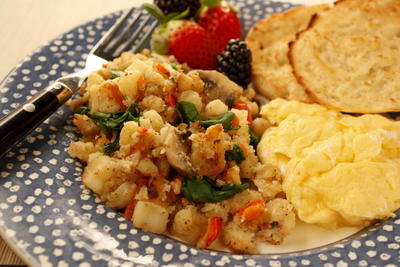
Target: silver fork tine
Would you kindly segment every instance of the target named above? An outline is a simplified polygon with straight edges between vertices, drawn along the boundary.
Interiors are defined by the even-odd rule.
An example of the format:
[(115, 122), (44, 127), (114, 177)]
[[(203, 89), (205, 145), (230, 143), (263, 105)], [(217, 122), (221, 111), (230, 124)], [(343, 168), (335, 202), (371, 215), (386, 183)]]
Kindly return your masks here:
[(152, 23), (145, 32), (145, 33), (138, 45), (133, 49), (131, 51), (135, 52), (139, 52), (143, 49), (146, 44), (146, 42), (150, 36), (153, 32), (154, 28), (158, 25), (158, 22), (156, 20), (152, 22)]
[(138, 13), (136, 13), (133, 19), (128, 26), (126, 26), (124, 30), (114, 42), (113, 40), (113, 44), (108, 48), (105, 48), (106, 51), (115, 51), (118, 46), (122, 44), (123, 41), (132, 30), (134, 27), (139, 18), (140, 18), (141, 14), (139, 11)]
[[(144, 19), (135, 31), (130, 38), (130, 41), (124, 45), (119, 48), (116, 52), (118, 53), (116, 54), (114, 54), (114, 56), (118, 56), (124, 51), (128, 51), (133, 45), (137, 40), (138, 35), (142, 32), (143, 29), (150, 20), (151, 18), (152, 17), (148, 16)], [(143, 40), (140, 41), (143, 42)]]
[(110, 40), (114, 37), (115, 34), (121, 27), (125, 22), (131, 15), (135, 8), (132, 8), (123, 15), (104, 35), (98, 42), (96, 46), (93, 47), (89, 54), (94, 54), (98, 56), (102, 57), (108, 60), (112, 60), (111, 59), (107, 53), (105, 53), (104, 48), (108, 45)]

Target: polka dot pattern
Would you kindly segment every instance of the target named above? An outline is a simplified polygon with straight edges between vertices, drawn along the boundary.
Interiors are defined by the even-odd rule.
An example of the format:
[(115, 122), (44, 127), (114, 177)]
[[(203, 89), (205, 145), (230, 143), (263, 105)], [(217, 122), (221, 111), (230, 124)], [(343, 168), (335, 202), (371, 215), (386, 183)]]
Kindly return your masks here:
[[(32, 266), (158, 266), (162, 265), (199, 266), (383, 266), (397, 266), (399, 262), (400, 236), (400, 219), (397, 217), (365, 230), (335, 244), (303, 252), (272, 255), (239, 255), (228, 253), (202, 250), (173, 240), (136, 229), (120, 215), (102, 204), (100, 200), (82, 185), (80, 176), (83, 166), (70, 157), (66, 151), (72, 137), (77, 138), (71, 123), (71, 112), (67, 107), (62, 107), (27, 137), (25, 141), (12, 149), (0, 163), (0, 198), (0, 230), (12, 245), (18, 248), (26, 261)], [(80, 26), (50, 42), (25, 58), (0, 85), (0, 115), (5, 115), (59, 76), (76, 71), (83, 66), (88, 52), (105, 31), (122, 13), (118, 12), (101, 18)], [(234, 2), (244, 23), (244, 31), (247, 32), (254, 22), (274, 12), (280, 12), (291, 7), (290, 4), (273, 1), (251, 0), (238, 0)]]

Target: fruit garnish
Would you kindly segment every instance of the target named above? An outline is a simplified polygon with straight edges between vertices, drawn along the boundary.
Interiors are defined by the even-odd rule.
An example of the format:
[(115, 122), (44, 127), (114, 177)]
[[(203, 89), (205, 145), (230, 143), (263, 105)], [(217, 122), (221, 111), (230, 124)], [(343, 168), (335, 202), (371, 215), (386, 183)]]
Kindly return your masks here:
[(151, 42), (151, 49), (158, 54), (167, 54), (174, 55), (179, 62), (186, 62), (191, 68), (208, 69), (215, 69), (216, 58), (218, 54), (215, 44), (211, 34), (207, 32), (204, 28), (195, 22), (189, 20), (181, 19), (186, 17), (189, 13), (188, 9), (181, 13), (173, 13), (166, 16), (162, 13), (161, 9), (154, 5), (150, 4), (145, 4), (141, 6), (145, 9), (159, 21), (161, 25), (153, 31)]
[(158, 6), (162, 11), (165, 15), (167, 15), (175, 12), (180, 13), (186, 10), (187, 9), (189, 9), (189, 12), (190, 16), (194, 16), (201, 6), (200, 0), (154, 0), (154, 4)]
[(221, 1), (217, 0), (202, 0), (202, 7), (198, 19), (198, 23), (203, 27), (211, 34), (212, 34), (217, 43), (217, 47), (218, 53), (221, 53), (227, 44), (230, 39), (234, 39), (241, 38), (241, 26), (240, 21), (236, 13), (232, 7), (227, 5), (221, 5)]
[(180, 28), (175, 30), (169, 39), (169, 54), (175, 55), (178, 61), (187, 63), (190, 67), (195, 68), (208, 70), (216, 68), (216, 58), (218, 54), (212, 37), (205, 29), (195, 22), (185, 21)]
[(245, 89), (250, 82), (251, 76), (251, 52), (248, 48), (245, 42), (238, 39), (234, 39), (229, 41), (222, 53), (218, 55), (217, 60), (217, 71), (223, 73), (233, 81), (240, 85)]

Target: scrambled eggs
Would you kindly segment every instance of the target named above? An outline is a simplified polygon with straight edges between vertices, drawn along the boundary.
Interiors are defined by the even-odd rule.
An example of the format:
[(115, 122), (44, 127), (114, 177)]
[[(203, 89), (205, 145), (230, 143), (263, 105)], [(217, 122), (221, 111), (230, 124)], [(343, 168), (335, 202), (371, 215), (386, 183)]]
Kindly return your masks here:
[(288, 101), (281, 99), (276, 99), (262, 107), (261, 115), (275, 125), (265, 132), (256, 150), (263, 163), (271, 163), (277, 165), (284, 178), (283, 187), (288, 199), (294, 206), (300, 219), (308, 223), (315, 223), (328, 228), (335, 228), (341, 225), (363, 226), (375, 219), (382, 219), (393, 216), (393, 212), (400, 207), (400, 122), (390, 120), (380, 115), (365, 115), (357, 117), (340, 113), (316, 104), (306, 104), (295, 101)]

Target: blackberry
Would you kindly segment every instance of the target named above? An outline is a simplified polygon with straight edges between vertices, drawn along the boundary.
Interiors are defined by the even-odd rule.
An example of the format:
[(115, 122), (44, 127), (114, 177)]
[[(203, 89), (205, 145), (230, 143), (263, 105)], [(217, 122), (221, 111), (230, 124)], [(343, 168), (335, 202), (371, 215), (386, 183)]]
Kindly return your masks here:
[(250, 82), (251, 78), (251, 51), (247, 48), (247, 44), (239, 39), (231, 39), (228, 43), (223, 52), (217, 56), (217, 71), (223, 73), (233, 81), (240, 85), (245, 89)]
[(201, 5), (200, 0), (154, 0), (154, 4), (156, 5), (163, 11), (164, 15), (167, 15), (171, 13), (176, 12), (180, 13), (184, 11), (188, 8), (190, 8), (190, 16), (194, 16), (199, 9)]

